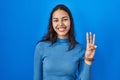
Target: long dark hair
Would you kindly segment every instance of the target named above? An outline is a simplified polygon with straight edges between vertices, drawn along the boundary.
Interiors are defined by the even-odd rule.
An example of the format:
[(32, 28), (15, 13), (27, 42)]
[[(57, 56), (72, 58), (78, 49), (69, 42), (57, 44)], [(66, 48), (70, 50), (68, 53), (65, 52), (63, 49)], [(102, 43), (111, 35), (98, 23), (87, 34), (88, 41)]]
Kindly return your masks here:
[(55, 7), (53, 9), (50, 15), (48, 27), (48, 31), (46, 35), (43, 37), (41, 41), (44, 41), (42, 42), (46, 41), (50, 41), (52, 44), (51, 45), (55, 43), (57, 40), (57, 34), (54, 30), (52, 24), (52, 17), (54, 12), (59, 9), (62, 10), (63, 10), (68, 13), (68, 14), (70, 18), (70, 29), (68, 33), (69, 45), (69, 49), (67, 50), (70, 50), (74, 48), (77, 43), (78, 45), (78, 43), (75, 39), (74, 26), (73, 18), (71, 13), (69, 9), (64, 5), (62, 4), (60, 4)]

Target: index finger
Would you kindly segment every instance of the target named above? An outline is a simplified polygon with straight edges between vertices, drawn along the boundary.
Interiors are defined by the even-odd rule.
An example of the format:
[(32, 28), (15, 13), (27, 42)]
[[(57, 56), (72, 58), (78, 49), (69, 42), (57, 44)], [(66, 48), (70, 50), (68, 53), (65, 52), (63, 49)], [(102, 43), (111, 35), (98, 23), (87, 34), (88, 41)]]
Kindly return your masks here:
[(89, 43), (89, 36), (88, 31), (86, 34), (86, 39), (88, 45)]

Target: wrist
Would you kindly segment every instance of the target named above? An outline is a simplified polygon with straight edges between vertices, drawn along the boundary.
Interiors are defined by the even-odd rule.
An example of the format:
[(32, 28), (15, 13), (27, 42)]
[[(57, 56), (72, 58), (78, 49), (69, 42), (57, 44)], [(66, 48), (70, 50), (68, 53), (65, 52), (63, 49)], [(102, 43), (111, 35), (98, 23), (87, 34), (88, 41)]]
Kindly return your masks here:
[(85, 57), (85, 59), (84, 59), (86, 64), (91, 65), (94, 60), (94, 58), (89, 58)]

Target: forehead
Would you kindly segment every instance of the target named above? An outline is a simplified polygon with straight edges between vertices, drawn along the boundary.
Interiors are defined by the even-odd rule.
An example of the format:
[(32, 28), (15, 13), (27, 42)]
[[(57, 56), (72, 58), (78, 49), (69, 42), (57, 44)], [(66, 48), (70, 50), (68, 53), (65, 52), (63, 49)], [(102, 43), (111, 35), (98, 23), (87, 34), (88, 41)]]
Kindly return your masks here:
[(68, 13), (66, 11), (58, 9), (58, 10), (55, 11), (52, 16), (54, 18), (60, 18), (65, 17), (69, 17)]

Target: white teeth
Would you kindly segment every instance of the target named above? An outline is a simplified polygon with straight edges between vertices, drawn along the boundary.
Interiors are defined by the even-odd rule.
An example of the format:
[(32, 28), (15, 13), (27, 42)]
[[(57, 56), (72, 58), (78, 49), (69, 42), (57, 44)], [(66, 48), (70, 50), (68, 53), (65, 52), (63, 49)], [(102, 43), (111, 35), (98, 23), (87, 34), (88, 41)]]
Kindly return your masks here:
[(62, 32), (65, 31), (65, 27), (62, 27), (58, 28), (58, 30)]
[(61, 31), (66, 29), (60, 28), (58, 29)]

